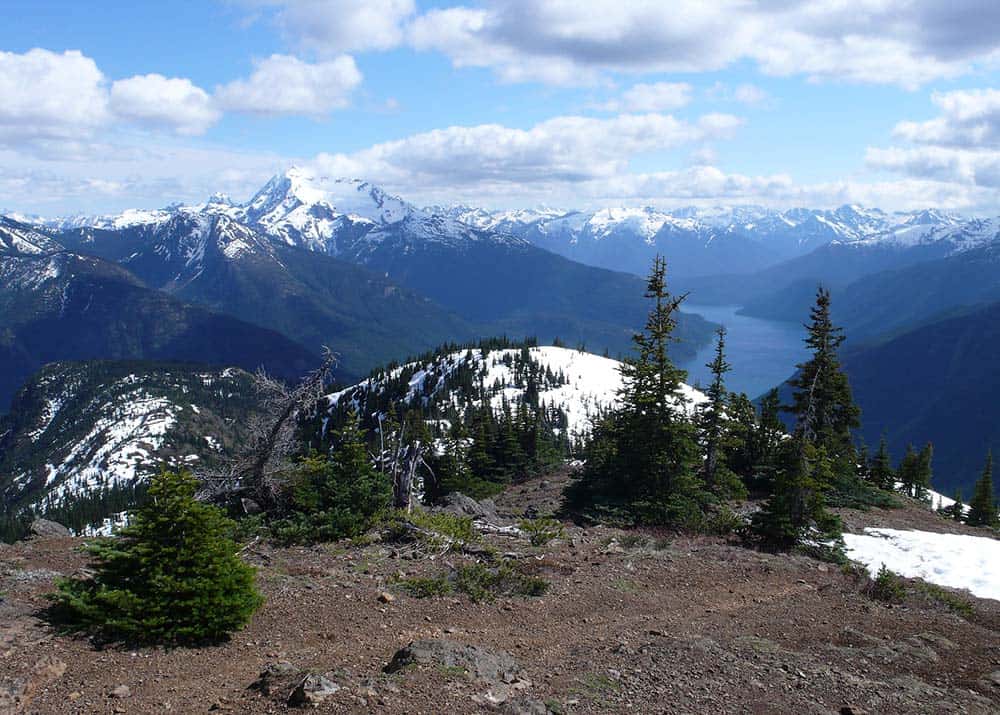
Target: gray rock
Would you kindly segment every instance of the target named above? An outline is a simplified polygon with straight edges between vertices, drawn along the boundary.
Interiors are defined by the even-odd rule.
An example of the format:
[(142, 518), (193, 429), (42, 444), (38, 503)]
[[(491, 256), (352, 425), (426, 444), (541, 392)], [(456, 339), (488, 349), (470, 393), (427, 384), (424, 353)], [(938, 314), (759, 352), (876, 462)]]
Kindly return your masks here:
[(30, 535), (34, 537), (45, 538), (66, 537), (71, 536), (70, 531), (64, 526), (56, 522), (50, 520), (38, 518), (33, 521), (29, 528)]
[(302, 670), (289, 662), (285, 661), (280, 661), (268, 664), (255, 681), (249, 687), (260, 692), (265, 695), (271, 695), (282, 692), (287, 693), (295, 681), (302, 677)]
[(548, 715), (549, 711), (548, 707), (542, 702), (537, 700), (525, 698), (518, 698), (520, 699), (508, 700), (503, 705), (500, 711), (506, 715)]
[(341, 689), (342, 687), (320, 674), (308, 674), (302, 679), (289, 696), (288, 704), (292, 706), (318, 705)]
[(444, 639), (427, 639), (412, 642), (407, 646), (397, 651), (392, 660), (383, 670), (387, 673), (394, 673), (411, 665), (422, 664), (438, 665), (450, 668), (461, 668), (474, 678), (481, 681), (496, 683), (512, 683), (522, 679), (523, 670), (511, 655), (505, 652), (492, 652), (475, 646)]
[(454, 492), (445, 496), (444, 503), (436, 510), (462, 516), (493, 522), (497, 521), (496, 507), (493, 501), (489, 499), (478, 501), (459, 492)]
[(131, 696), (131, 691), (128, 686), (123, 684), (118, 686), (111, 690), (110, 696), (114, 698), (123, 699), (127, 698)]

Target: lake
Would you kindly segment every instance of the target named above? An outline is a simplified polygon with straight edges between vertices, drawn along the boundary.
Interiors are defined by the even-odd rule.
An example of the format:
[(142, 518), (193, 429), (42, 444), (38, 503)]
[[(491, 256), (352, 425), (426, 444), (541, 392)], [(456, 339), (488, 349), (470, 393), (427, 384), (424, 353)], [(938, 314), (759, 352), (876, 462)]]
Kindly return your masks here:
[[(737, 314), (740, 306), (705, 306), (685, 303), (683, 311), (700, 314), (707, 320), (727, 327), (726, 358), (733, 368), (726, 378), (728, 390), (735, 392), (744, 392), (752, 399), (777, 386), (792, 375), (796, 364), (803, 361), (807, 355), (807, 349), (803, 341), (806, 331), (802, 324), (756, 318)], [(691, 361), (680, 366), (688, 371), (688, 382), (693, 385), (700, 383), (707, 386), (711, 379), (710, 370), (705, 366), (714, 358), (714, 340), (711, 344), (701, 349)]]

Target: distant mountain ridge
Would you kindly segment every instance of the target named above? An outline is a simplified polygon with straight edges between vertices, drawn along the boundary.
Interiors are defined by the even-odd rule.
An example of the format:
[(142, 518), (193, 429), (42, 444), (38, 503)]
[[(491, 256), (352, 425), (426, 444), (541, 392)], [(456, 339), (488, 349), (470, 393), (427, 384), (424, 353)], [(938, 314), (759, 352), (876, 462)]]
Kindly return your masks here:
[[(152, 287), (282, 332), (309, 347), (324, 342), (341, 351), (348, 376), (362, 374), (376, 364), (448, 341), (463, 341), (486, 335), (537, 336), (621, 355), (631, 349), (631, 336), (645, 319), (644, 283), (640, 278), (575, 262), (503, 232), (480, 229), (445, 213), (416, 207), (367, 182), (356, 180), (322, 180), (294, 168), (274, 177), (244, 205), (217, 194), (201, 205), (168, 207), (158, 211), (130, 211), (114, 216), (38, 221), (74, 250), (119, 262)], [(676, 347), (678, 360), (689, 357), (710, 338), (712, 326), (696, 316), (683, 315), (678, 333), (685, 341)], [(426, 301), (421, 308), (385, 308), (389, 303)], [(352, 300), (350, 285), (370, 287)], [(350, 325), (348, 340), (334, 340)], [(281, 287), (267, 296), (265, 286)], [(338, 286), (335, 296), (325, 287)]]

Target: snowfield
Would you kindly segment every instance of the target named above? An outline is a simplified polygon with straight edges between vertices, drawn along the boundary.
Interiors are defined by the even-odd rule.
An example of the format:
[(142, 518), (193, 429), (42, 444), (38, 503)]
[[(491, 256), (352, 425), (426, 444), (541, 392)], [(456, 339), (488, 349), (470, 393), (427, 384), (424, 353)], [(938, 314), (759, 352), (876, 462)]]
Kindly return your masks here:
[[(566, 414), (570, 436), (583, 436), (589, 432), (592, 419), (616, 404), (622, 381), (619, 361), (573, 349), (553, 346), (529, 348), (531, 358), (542, 367), (564, 375), (567, 384), (539, 389), (539, 402), (545, 406), (561, 408)], [(504, 402), (514, 405), (522, 398), (525, 389), (517, 386), (514, 371), (504, 363), (504, 358), (512, 358), (522, 351), (515, 349), (490, 350), (484, 359), (481, 349), (462, 350), (437, 358), (433, 363), (421, 366), (410, 379), (405, 402), (412, 404), (421, 399), (428, 399), (424, 387), (427, 378), (444, 378), (462, 365), (470, 353), (478, 370), (484, 372), (483, 383), (489, 388), (500, 388), (491, 397), (491, 404), (495, 410), (501, 409)], [(381, 388), (370, 379), (355, 386), (327, 396), (331, 406), (344, 398), (353, 398), (359, 389), (376, 391)], [(707, 399), (703, 393), (685, 384), (680, 387), (685, 410), (689, 411)], [(394, 369), (390, 376), (397, 377), (407, 368), (413, 368), (414, 363)], [(431, 395), (438, 395), (442, 382), (437, 379)]]
[(918, 578), (937, 585), (967, 590), (977, 597), (1000, 600), (1000, 540), (984, 537), (916, 531), (874, 528), (866, 528), (864, 534), (844, 534), (847, 556), (865, 565), (874, 576), (883, 564), (889, 569), (905, 577)]

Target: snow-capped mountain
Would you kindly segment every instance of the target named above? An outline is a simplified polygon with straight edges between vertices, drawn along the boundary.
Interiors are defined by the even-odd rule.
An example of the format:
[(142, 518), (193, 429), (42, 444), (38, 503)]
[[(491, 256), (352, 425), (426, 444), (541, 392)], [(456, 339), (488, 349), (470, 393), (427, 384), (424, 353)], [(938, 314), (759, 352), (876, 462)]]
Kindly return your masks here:
[[(179, 467), (193, 467), (229, 453), (244, 433), (248, 417), (255, 408), (250, 374), (236, 369), (205, 369), (158, 363), (128, 362), (52, 363), (33, 378), (18, 395), (10, 414), (0, 420), (0, 483), (0, 501), (9, 512), (27, 508), (35, 512), (68, 507), (80, 499), (113, 505), (108, 493), (118, 492), (124, 498), (164, 464)], [(96, 508), (93, 515), (95, 521), (106, 515)]]
[[(374, 405), (390, 402), (404, 409), (420, 407), (433, 415), (444, 416), (451, 410), (461, 411), (471, 405), (479, 406), (486, 399), (496, 412), (506, 404), (515, 409), (522, 402), (529, 399), (545, 410), (559, 413), (562, 426), (572, 438), (589, 433), (591, 421), (616, 404), (622, 383), (619, 361), (566, 347), (541, 346), (526, 348), (510, 348), (485, 351), (478, 348), (440, 354), (423, 361), (409, 363), (378, 373), (356, 385), (327, 396), (331, 407), (349, 405), (357, 414), (368, 414)], [(706, 400), (704, 393), (684, 384), (681, 391), (683, 408), (689, 412)], [(539, 375), (533, 382), (524, 378), (527, 372)]]
[(49, 253), (60, 250), (62, 246), (54, 239), (34, 226), (0, 215), (0, 254), (13, 255), (37, 255)]
[[(682, 277), (755, 271), (832, 243), (865, 246), (880, 244), (908, 247), (920, 242), (952, 242), (956, 251), (974, 244), (973, 235), (989, 241), (974, 219), (968, 222), (955, 216), (932, 210), (892, 214), (849, 204), (833, 210), (794, 209), (780, 211), (759, 207), (683, 208), (669, 211), (652, 208), (610, 207), (592, 211), (523, 210), (492, 212), (464, 207), (450, 209), (450, 215), (484, 230), (497, 230), (527, 239), (534, 244), (588, 264), (637, 273), (644, 273), (656, 252), (666, 256), (673, 275)], [(966, 234), (960, 241), (956, 231)]]

